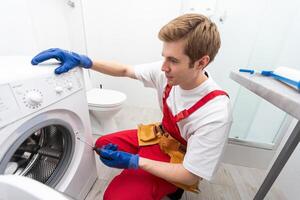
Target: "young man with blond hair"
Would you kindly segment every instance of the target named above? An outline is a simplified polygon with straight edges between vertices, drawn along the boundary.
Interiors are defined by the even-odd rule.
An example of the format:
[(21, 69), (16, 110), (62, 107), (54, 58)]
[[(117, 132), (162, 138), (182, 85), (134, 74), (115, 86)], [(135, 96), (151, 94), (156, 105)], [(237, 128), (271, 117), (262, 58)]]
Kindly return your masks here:
[(162, 55), (165, 59), (161, 62), (132, 66), (105, 61), (92, 61), (86, 56), (58, 49), (50, 49), (40, 53), (32, 60), (32, 64), (37, 64), (51, 58), (56, 58), (63, 64), (54, 71), (58, 74), (63, 73), (77, 66), (89, 68), (108, 75), (127, 77), (140, 80), (147, 87), (151, 87), (157, 90), (159, 101), (163, 116), (161, 123), (141, 125), (136, 129), (122, 131), (105, 135), (96, 140), (97, 153), (100, 155), (100, 159), (106, 166), (125, 169), (112, 180), (105, 192), (104, 199), (159, 199), (178, 190), (178, 188), (196, 192), (199, 180), (203, 179), (211, 180), (218, 166), (225, 145), (232, 121), (230, 104), (228, 96), (212, 79), (205, 70), (208, 64), (213, 61), (220, 47), (221, 41), (216, 25), (203, 15), (197, 14), (185, 14), (171, 21), (162, 28), (159, 33), (159, 38), (163, 43)]

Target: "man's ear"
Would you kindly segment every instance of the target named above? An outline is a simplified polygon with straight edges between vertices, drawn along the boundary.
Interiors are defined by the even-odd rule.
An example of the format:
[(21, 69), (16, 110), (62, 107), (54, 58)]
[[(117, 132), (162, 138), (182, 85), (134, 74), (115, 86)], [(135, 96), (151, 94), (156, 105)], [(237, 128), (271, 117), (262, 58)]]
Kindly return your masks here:
[(198, 69), (199, 69), (203, 70), (208, 64), (210, 60), (210, 57), (207, 55), (204, 56), (196, 61), (195, 63), (195, 67)]

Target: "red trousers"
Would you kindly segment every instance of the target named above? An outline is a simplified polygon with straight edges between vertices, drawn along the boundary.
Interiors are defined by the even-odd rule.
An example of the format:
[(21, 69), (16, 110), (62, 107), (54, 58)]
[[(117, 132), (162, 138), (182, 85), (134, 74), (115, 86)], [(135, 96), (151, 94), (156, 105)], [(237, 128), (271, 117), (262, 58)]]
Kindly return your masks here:
[[(155, 176), (141, 169), (133, 170), (135, 169), (125, 169), (117, 176), (112, 180), (105, 192), (104, 196), (104, 200), (159, 200), (168, 194), (175, 192), (177, 189), (177, 187), (161, 178)], [(159, 145), (154, 145), (142, 147), (138, 146), (137, 130), (130, 130), (122, 131), (106, 135), (99, 138), (96, 142), (96, 147), (99, 148), (109, 143), (117, 144), (119, 149), (119, 150), (135, 154), (139, 154), (141, 157), (148, 158), (154, 160), (166, 162), (170, 162), (170, 157), (166, 154), (161, 151)]]

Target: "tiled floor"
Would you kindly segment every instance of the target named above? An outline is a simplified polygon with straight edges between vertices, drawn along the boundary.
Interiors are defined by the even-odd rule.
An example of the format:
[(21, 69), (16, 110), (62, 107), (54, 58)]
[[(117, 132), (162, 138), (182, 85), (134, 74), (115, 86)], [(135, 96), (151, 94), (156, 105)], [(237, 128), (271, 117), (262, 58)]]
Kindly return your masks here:
[[(222, 163), (213, 181), (209, 182), (205, 181), (205, 180), (200, 183), (200, 193), (196, 194), (188, 192), (185, 192), (182, 199), (185, 200), (194, 200), (198, 199), (209, 200), (252, 200), (265, 175), (265, 171), (257, 169)], [(120, 130), (124, 129), (135, 128), (138, 123), (148, 123), (160, 121), (161, 117), (161, 112), (158, 110), (130, 107), (125, 107), (115, 118)], [(97, 166), (99, 176), (93, 187), (86, 198), (86, 200), (96, 200), (94, 199), (102, 200), (104, 192), (109, 183), (121, 170), (109, 168), (103, 165), (99, 160), (96, 154)], [(284, 200), (286, 199), (280, 190), (273, 186), (265, 199), (274, 200)], [(93, 122), (94, 129), (96, 129), (95, 123)], [(98, 138), (100, 136), (95, 135), (94, 138)]]

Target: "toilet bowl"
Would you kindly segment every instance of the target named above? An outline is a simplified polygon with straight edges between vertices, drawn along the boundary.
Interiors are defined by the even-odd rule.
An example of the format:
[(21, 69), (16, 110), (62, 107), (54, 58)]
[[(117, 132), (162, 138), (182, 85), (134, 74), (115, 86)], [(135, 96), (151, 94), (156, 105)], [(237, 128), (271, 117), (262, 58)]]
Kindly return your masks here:
[[(109, 133), (117, 131), (117, 126), (114, 117), (122, 108), (123, 104), (126, 99), (126, 95), (125, 94), (118, 91), (96, 88), (94, 88), (88, 91), (87, 92), (87, 98), (89, 109), (91, 114), (92, 126), (94, 125), (93, 132), (93, 134), (102, 135), (106, 133)], [(94, 122), (93, 124), (93, 120), (95, 120)], [(96, 120), (96, 124), (95, 126), (95, 122)]]

